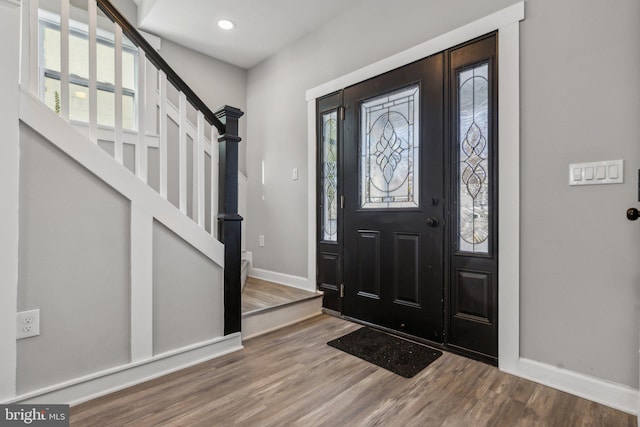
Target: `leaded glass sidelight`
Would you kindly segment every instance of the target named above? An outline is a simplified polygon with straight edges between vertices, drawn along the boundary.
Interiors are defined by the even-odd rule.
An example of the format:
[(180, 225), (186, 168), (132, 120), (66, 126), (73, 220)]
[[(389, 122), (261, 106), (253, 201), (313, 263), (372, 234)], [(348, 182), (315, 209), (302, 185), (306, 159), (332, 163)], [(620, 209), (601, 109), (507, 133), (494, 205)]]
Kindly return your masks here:
[(361, 106), (360, 177), (360, 207), (367, 209), (394, 208), (414, 208), (419, 206), (419, 85), (414, 85), (407, 88), (380, 96), (364, 102)]
[(488, 253), (489, 247), (489, 217), (490, 213), (489, 196), (490, 187), (488, 129), (489, 131), (489, 95), (488, 64), (484, 63), (458, 73), (458, 130), (459, 134), (458, 157), (458, 179), (459, 183), (458, 210), (459, 251), (479, 253)]
[(322, 136), (321, 140), (322, 148), (322, 233), (322, 240), (327, 241), (337, 241), (337, 215), (338, 211), (337, 206), (337, 110), (322, 115)]

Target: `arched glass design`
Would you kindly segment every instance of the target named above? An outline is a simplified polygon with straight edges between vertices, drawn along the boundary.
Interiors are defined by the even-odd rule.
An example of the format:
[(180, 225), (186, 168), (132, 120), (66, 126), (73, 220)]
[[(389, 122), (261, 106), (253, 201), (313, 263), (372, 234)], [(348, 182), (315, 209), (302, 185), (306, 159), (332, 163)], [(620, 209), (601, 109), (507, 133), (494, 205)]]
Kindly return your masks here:
[(458, 72), (458, 86), (459, 90), (458, 109), (459, 114), (458, 121), (458, 210), (459, 251), (479, 253), (489, 253), (489, 224), (490, 212), (489, 195), (490, 187), (488, 131), (489, 127), (489, 95), (488, 64), (484, 63), (471, 68)]
[(338, 215), (337, 200), (337, 110), (322, 115), (322, 189), (321, 187), (322, 195), (322, 230), (321, 235), (323, 241), (337, 241), (338, 234), (337, 213)]
[(409, 208), (419, 208), (419, 85), (415, 85), (365, 101), (361, 106), (360, 177), (360, 207), (364, 209)]

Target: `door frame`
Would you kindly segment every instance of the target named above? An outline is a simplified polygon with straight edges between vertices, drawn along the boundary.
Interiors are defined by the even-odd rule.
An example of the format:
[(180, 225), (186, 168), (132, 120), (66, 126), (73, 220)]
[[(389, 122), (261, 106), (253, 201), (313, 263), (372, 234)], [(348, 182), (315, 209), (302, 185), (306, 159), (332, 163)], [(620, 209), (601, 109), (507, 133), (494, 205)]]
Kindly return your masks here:
[[(500, 286), (498, 301), (498, 316), (500, 320), (498, 327), (498, 367), (505, 372), (517, 372), (520, 357), (519, 292), (520, 283), (519, 248), (520, 223), (519, 218), (520, 203), (519, 198), (520, 157), (519, 64), (519, 22), (524, 19), (524, 1), (515, 4), (429, 40), (421, 44), (306, 91), (308, 127), (308, 176), (315, 177), (317, 172), (316, 145), (316, 99), (341, 89), (384, 73), (494, 31), (498, 30), (498, 149), (500, 157), (498, 173), (500, 177), (498, 192), (499, 208), (498, 244), (501, 252), (498, 270), (498, 282)], [(316, 288), (316, 181), (311, 177), (308, 181), (308, 286)]]

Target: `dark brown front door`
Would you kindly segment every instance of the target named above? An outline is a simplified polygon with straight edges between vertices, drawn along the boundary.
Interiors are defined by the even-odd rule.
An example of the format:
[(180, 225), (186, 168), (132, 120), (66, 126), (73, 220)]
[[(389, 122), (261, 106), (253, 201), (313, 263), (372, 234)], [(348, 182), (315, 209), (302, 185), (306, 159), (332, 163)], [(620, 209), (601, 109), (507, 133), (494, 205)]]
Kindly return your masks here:
[(444, 217), (444, 142), (443, 121), (444, 115), (443, 54), (438, 54), (344, 90), (344, 222), (344, 315), (442, 343), (443, 331)]
[(422, 338), (491, 362), (497, 362), (497, 138), (496, 35), (492, 34), (434, 55), (350, 87), (318, 100), (319, 209), (318, 214), (318, 287), (325, 292), (324, 306), (347, 317)]

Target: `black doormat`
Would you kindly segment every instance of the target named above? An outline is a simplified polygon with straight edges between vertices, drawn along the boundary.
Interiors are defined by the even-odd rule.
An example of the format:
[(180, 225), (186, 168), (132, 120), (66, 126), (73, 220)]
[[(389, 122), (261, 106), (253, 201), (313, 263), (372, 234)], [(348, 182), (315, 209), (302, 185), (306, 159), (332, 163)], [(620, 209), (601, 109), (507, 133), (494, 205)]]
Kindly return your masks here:
[(411, 378), (443, 354), (442, 352), (434, 349), (366, 327), (364, 327), (327, 343), (328, 345), (367, 361), (406, 378)]

